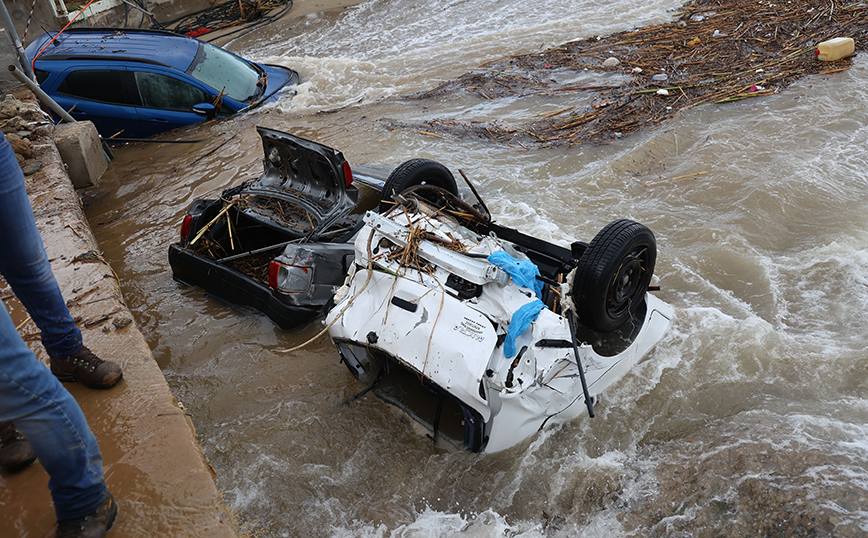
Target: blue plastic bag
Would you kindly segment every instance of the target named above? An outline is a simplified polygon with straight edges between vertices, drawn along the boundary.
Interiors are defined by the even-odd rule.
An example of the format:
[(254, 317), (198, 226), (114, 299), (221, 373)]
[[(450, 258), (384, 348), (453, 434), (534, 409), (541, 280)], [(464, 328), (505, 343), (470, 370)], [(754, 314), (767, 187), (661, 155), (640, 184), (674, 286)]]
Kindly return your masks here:
[(514, 313), (510, 321), (506, 336), (503, 344), (505, 358), (511, 358), (516, 354), (515, 343), (516, 338), (525, 332), (532, 322), (536, 320), (541, 310), (545, 308), (545, 304), (539, 299), (534, 299), (533, 301), (522, 306)]
[(542, 282), (534, 277), (540, 275), (539, 269), (529, 258), (517, 259), (511, 256), (502, 249), (493, 253), (487, 258), (489, 262), (500, 267), (511, 276), (513, 280), (517, 285), (531, 289), (536, 293), (537, 297), (541, 297), (542, 291)]
[[(533, 290), (539, 298), (542, 293), (542, 282), (535, 278), (540, 274), (538, 267), (529, 259), (516, 259), (501, 249), (488, 257), (489, 262), (500, 267), (509, 274), (517, 285)], [(514, 313), (510, 322), (504, 342), (504, 353), (507, 358), (511, 358), (516, 354), (515, 339), (526, 331), (532, 322), (536, 320), (540, 312), (546, 305), (538, 298), (533, 301), (522, 306)]]

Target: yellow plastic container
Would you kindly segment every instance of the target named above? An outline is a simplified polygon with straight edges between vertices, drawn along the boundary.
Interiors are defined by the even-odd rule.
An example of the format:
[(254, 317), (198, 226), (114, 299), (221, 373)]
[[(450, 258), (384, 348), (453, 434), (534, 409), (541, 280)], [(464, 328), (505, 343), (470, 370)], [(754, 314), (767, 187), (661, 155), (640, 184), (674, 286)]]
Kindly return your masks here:
[(835, 38), (819, 43), (815, 52), (819, 60), (824, 61), (832, 61), (848, 57), (854, 54), (855, 50), (855, 43), (853, 38), (846, 37)]

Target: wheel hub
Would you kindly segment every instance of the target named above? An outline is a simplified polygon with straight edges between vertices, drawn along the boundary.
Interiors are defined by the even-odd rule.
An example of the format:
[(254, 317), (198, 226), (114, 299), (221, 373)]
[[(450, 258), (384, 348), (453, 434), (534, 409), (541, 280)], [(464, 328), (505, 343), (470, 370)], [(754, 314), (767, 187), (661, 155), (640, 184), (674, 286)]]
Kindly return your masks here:
[(637, 297), (638, 288), (644, 268), (644, 263), (640, 253), (635, 253), (627, 256), (616, 274), (609, 292), (608, 310), (614, 317), (629, 308), (631, 303)]

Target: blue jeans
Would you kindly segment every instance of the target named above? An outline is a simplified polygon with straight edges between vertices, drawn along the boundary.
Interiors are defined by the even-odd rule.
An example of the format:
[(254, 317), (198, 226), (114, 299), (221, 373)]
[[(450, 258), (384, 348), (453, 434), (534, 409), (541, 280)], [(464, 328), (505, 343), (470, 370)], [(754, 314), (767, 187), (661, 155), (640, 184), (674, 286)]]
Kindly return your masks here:
[[(29, 440), (38, 458), (50, 477), (49, 484), (58, 520), (76, 519), (95, 511), (105, 495), (106, 490), (102, 472), (102, 461), (96, 441), (79, 406), (71, 395), (25, 345), (4, 305), (0, 310), (0, 422), (13, 421)], [(24, 177), (6, 138), (2, 137), (0, 144), (0, 270), (41, 330), (44, 344), (53, 357), (66, 357), (81, 348), (81, 334), (75, 327), (50, 268), (24, 186)]]
[(72, 355), (81, 349), (83, 344), (81, 332), (75, 325), (56, 282), (34, 219), (29, 199), (25, 188), (24, 177), (14, 153), (4, 135), (0, 144), (0, 271), (41, 331), (42, 342), (50, 357), (63, 358)]

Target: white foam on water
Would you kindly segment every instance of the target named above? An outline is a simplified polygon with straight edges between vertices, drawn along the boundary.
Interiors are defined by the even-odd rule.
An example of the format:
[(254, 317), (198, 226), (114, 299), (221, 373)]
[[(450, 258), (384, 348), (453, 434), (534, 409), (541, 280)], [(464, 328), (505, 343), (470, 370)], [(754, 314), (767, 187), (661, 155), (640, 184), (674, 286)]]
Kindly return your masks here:
[(491, 510), (473, 515), (446, 513), (427, 508), (416, 514), (413, 523), (401, 525), (393, 529), (388, 529), (385, 525), (375, 526), (367, 525), (359, 527), (335, 528), (332, 536), (350, 538), (445, 538), (456, 537), (467, 538), (514, 537), (535, 538), (544, 536), (539, 530), (539, 526), (515, 525), (509, 524), (504, 517)]
[(503, 1), (493, 3), (480, 0), (454, 3), (441, 1), (375, 0), (351, 7), (336, 16), (286, 20), (286, 27), (270, 26), (272, 34), (265, 43), (262, 39), (232, 51), (259, 62), (280, 64), (300, 71), (302, 81), (316, 97), (282, 105), (297, 112), (344, 106), (364, 96), (367, 103), (386, 96), (409, 94), (429, 88), (499, 56), (543, 49), (576, 39), (628, 29), (633, 25), (662, 22), (668, 19), (665, 10), (680, 6), (680, 1), (662, 0), (638, 4), (622, 0), (610, 2), (605, 6), (579, 6), (568, 0), (519, 2)]
[[(868, 530), (865, 506), (845, 507), (836, 495), (845, 490), (868, 491), (868, 406), (863, 398), (868, 335), (863, 320), (868, 298), (868, 152), (868, 82), (861, 54), (850, 70), (832, 78), (814, 78), (781, 95), (734, 105), (692, 111), (665, 127), (606, 148), (583, 148), (531, 157), (474, 142), (413, 143), (433, 146), (432, 154), (469, 156), (473, 168), (488, 167), (481, 192), (498, 221), (552, 242), (589, 241), (601, 224), (626, 215), (648, 224), (658, 237), (660, 297), (677, 307), (668, 335), (626, 376), (603, 394), (597, 418), (581, 417), (565, 425), (546, 429), (504, 455), (467, 456), (419, 451), (408, 465), (403, 450), (418, 445), (380, 423), (348, 453), (308, 461), (290, 452), (277, 458), (274, 447), (254, 445), (263, 453), (241, 459), (243, 467), (219, 482), (239, 506), (249, 506), (282, 529), (297, 528), (284, 507), (300, 508), (310, 535), (392, 537), (623, 536), (673, 532), (701, 509), (686, 495), (684, 511), (665, 518), (652, 529), (628, 529), (619, 517), (660, 494), (658, 471), (695, 445), (694, 461), (713, 462), (730, 454), (770, 451), (808, 457), (821, 452), (821, 462), (783, 476), (758, 465), (732, 473), (732, 488), (720, 493), (720, 501), (736, 501), (738, 485), (756, 479), (810, 495), (826, 509)], [(682, 1), (518, 2), (374, 0), (332, 17), (310, 17), (292, 31), (240, 52), (246, 56), (299, 69), (303, 81), (294, 97), (273, 105), (288, 113), (300, 115), (427, 89), (501, 55), (535, 50), (566, 41), (671, 20), (668, 12)], [(366, 479), (365, 465), (378, 465), (398, 478), (383, 482), (383, 497), (367, 501), (400, 506), (386, 523), (369, 514), (348, 490)], [(424, 500), (444, 489), (443, 498), (467, 496), (465, 487), (486, 495), (488, 506), (450, 506)], [(337, 420), (269, 416), (291, 428), (336, 428)], [(706, 170), (696, 181), (645, 187), (644, 182)], [(268, 482), (286, 486), (286, 497), (301, 488), (298, 500), (280, 504)], [(219, 453), (232, 444), (217, 436), (210, 448)], [(214, 425), (211, 430), (243, 431), (238, 423)], [(588, 484), (617, 492), (617, 498), (596, 493)], [(501, 111), (481, 106), (470, 113), (493, 114)], [(426, 473), (394, 470), (400, 466), (424, 468)], [(361, 402), (372, 416), (379, 412), (371, 402)], [(456, 486), (466, 474), (481, 476)], [(385, 464), (367, 452), (382, 451)]]

